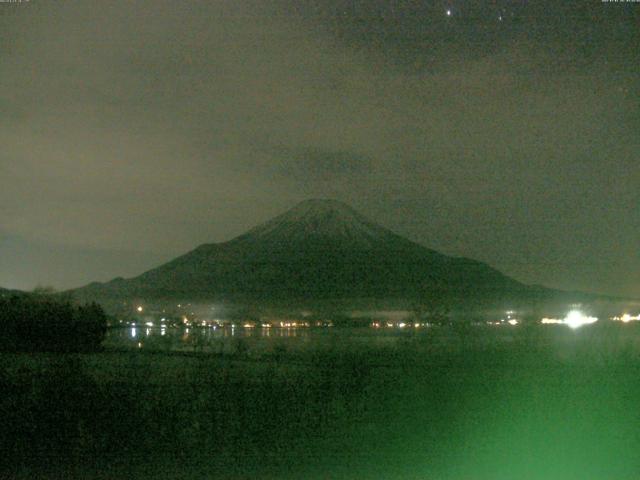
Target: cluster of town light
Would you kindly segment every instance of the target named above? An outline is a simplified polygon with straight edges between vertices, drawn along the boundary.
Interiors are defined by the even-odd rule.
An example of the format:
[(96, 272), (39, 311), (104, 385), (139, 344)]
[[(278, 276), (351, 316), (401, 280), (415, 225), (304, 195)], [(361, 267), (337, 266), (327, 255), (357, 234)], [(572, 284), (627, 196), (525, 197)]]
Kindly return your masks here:
[[(597, 317), (587, 315), (578, 310), (572, 310), (563, 318), (551, 318), (545, 317), (540, 320), (540, 324), (563, 324), (568, 326), (574, 330), (584, 325), (592, 324), (598, 321)], [(308, 327), (312, 326), (311, 322), (305, 321), (295, 321), (289, 320), (287, 321), (261, 323), (246, 322), (241, 325), (245, 328), (253, 328), (257, 326), (268, 328), (277, 326), (285, 328)], [(396, 327), (400, 328), (411, 327), (417, 328), (429, 325), (426, 323), (416, 323), (407, 321), (393, 322), (385, 321), (387, 322), (374, 321), (370, 325), (375, 328), (388, 327)], [(521, 322), (515, 317), (516, 311), (505, 311), (506, 317), (494, 322), (488, 322), (489, 325), (501, 325), (508, 324), (512, 326), (518, 325)], [(640, 314), (636, 315), (626, 313), (622, 315), (611, 317), (611, 320), (626, 323), (633, 321), (640, 321)], [(201, 321), (201, 326), (224, 326), (218, 319), (211, 322)], [(194, 323), (190, 321), (186, 315), (182, 315), (182, 322), (186, 327)], [(322, 322), (318, 322), (318, 326), (332, 326), (331, 322), (326, 323)], [(135, 308), (138, 313), (142, 313), (145, 309), (140, 305)], [(166, 319), (162, 317), (161, 324), (164, 331), (167, 326), (163, 324)], [(148, 322), (144, 323), (148, 327), (154, 326), (153, 322)], [(132, 336), (135, 337), (135, 330), (132, 331)], [(131, 325), (135, 329), (135, 322)], [(178, 308), (183, 307), (179, 303)], [(235, 323), (231, 326), (235, 327)]]
[(502, 326), (506, 324), (513, 326), (519, 325), (520, 321), (515, 316), (516, 312), (512, 310), (505, 311), (505, 318), (501, 318), (500, 320), (486, 322), (487, 325), (496, 326)]
[(626, 313), (621, 316), (617, 316), (612, 318), (612, 320), (616, 321), (620, 321), (624, 323), (627, 323), (633, 321), (639, 321), (640, 319), (640, 314), (633, 316), (627, 313)]
[(385, 327), (392, 328), (396, 327), (401, 328), (417, 328), (426, 326), (430, 325), (428, 323), (424, 323), (405, 321), (401, 321), (396, 323), (387, 321), (387, 322), (375, 321), (371, 323), (371, 327), (376, 328), (381, 328)]
[[(562, 319), (552, 318), (543, 318), (541, 321), (542, 324), (564, 324), (575, 329), (588, 324), (592, 324), (598, 321), (597, 317), (588, 316), (576, 310), (573, 310), (568, 313), (566, 317)], [(628, 323), (634, 321), (640, 321), (640, 314), (636, 315), (625, 313), (624, 315), (611, 317), (610, 320), (615, 321), (619, 321), (624, 323)]]
[(573, 329), (576, 329), (584, 325), (592, 324), (598, 321), (598, 318), (586, 315), (578, 310), (571, 310), (563, 319), (551, 318), (543, 318), (541, 321), (542, 324), (563, 324), (568, 326)]

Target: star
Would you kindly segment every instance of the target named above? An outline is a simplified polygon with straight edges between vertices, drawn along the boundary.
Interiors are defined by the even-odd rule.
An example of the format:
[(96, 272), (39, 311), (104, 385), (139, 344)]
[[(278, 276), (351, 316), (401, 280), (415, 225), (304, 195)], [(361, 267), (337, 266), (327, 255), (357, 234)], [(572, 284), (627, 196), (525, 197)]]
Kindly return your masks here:
[(447, 9), (446, 11), (446, 15), (449, 16), (451, 16), (452, 13), (450, 9)]

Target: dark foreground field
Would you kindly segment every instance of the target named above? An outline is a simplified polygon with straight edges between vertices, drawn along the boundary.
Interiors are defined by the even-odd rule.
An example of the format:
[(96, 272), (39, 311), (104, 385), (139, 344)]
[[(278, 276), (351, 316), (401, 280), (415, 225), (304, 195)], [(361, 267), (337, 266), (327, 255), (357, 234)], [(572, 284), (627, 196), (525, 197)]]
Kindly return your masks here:
[(248, 351), (227, 355), (109, 351), (93, 354), (0, 354), (0, 421), (1, 478), (164, 479), (432, 479), (437, 480), (637, 479), (640, 469), (640, 358), (635, 343), (635, 326), (591, 327), (575, 332), (550, 328), (525, 331), (506, 341), (492, 341), (492, 331), (482, 328), (444, 334), (433, 331), (408, 337), (391, 346), (370, 348), (345, 341), (331, 348), (289, 352), (284, 349), (254, 357)]

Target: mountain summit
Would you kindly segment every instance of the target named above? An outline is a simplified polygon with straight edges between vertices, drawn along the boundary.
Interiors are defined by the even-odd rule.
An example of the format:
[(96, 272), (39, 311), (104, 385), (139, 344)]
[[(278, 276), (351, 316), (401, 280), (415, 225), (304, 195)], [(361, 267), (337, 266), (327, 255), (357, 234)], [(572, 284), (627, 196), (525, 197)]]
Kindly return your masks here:
[(395, 242), (408, 242), (406, 240), (387, 229), (370, 221), (347, 204), (333, 200), (312, 199), (301, 202), (286, 212), (250, 230), (233, 241), (240, 243), (253, 243), (277, 249), (288, 248), (295, 244), (302, 248), (372, 249), (379, 248), (388, 248), (389, 244)]
[(303, 240), (313, 237), (336, 238), (367, 244), (376, 238), (387, 233), (385, 229), (368, 221), (368, 220), (346, 204), (332, 200), (322, 200), (314, 199), (301, 202), (290, 210), (259, 226), (247, 232), (246, 236), (258, 240), (268, 241)]
[(528, 288), (485, 264), (470, 259), (449, 257), (404, 238), (369, 220), (349, 206), (338, 201), (313, 199), (301, 202), (288, 211), (227, 242), (202, 245), (182, 256), (131, 279), (117, 279), (103, 284), (95, 283), (75, 291), (77, 296), (94, 299), (113, 299), (137, 297), (163, 299), (174, 298), (284, 303), (329, 300), (373, 299), (380, 300), (409, 300), (432, 290), (460, 298), (475, 297), (499, 299), (522, 295)]

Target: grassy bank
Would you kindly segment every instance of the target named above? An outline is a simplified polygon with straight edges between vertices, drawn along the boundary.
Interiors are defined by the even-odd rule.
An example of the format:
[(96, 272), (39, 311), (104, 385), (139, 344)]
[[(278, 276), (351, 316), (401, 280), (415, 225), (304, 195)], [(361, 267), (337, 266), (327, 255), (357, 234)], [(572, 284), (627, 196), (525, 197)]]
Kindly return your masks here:
[(280, 352), (275, 356), (185, 354), (106, 351), (92, 354), (2, 354), (0, 379), (2, 427), (0, 438), (5, 478), (368, 478), (473, 479), (632, 479), (639, 472), (640, 360), (617, 333), (604, 342), (586, 330), (580, 340), (559, 349), (542, 339), (523, 338), (497, 344), (474, 336), (460, 338), (456, 348), (443, 348), (420, 336), (387, 348), (350, 345), (303, 352)]

